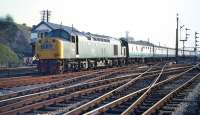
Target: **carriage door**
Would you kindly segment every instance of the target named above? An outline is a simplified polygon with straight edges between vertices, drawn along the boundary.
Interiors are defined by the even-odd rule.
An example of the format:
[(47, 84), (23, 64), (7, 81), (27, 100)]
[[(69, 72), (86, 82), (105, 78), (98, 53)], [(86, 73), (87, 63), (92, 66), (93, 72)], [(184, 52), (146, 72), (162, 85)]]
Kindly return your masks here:
[(78, 47), (79, 49), (78, 44), (78, 37), (77, 35), (75, 39), (76, 51), (76, 55), (79, 55), (79, 50)]

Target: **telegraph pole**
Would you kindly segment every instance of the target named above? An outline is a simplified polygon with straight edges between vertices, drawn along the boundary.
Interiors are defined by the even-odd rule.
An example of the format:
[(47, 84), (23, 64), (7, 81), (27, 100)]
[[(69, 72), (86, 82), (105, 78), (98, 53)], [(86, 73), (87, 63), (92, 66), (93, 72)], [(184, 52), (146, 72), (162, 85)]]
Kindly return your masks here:
[(46, 11), (46, 16), (47, 22), (49, 22), (51, 13), (51, 11), (47, 10)]
[(41, 21), (44, 21), (49, 22), (51, 14), (51, 11), (47, 10), (43, 10), (42, 12), (41, 10)]
[(46, 16), (45, 18), (46, 13), (44, 9), (43, 11), (40, 12), (41, 16), (41, 21), (45, 21)]
[(176, 62), (178, 61), (177, 57), (178, 59), (178, 31), (179, 25), (178, 27), (179, 23), (178, 25), (179, 21), (178, 23), (179, 19), (178, 14), (177, 12), (177, 16), (176, 19), (177, 17), (177, 22), (176, 35), (176, 46), (175, 44), (176, 53), (175, 51)]
[(196, 36), (200, 33), (196, 32), (195, 33), (195, 49), (194, 47), (195, 55), (195, 60), (197, 56), (197, 48), (198, 44), (196, 43), (200, 42), (196, 39), (200, 37)]

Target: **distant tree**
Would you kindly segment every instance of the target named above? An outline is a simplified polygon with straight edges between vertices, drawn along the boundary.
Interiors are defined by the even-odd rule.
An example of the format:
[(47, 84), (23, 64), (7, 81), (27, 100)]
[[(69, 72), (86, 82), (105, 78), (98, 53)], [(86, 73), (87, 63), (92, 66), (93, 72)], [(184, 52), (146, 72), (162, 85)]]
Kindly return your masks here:
[(4, 19), (1, 15), (0, 17), (0, 21), (4, 21)]
[(26, 23), (21, 24), (24, 26), (26, 26)]
[(5, 21), (10, 22), (14, 22), (14, 20), (12, 16), (8, 14), (7, 14), (5, 18)]

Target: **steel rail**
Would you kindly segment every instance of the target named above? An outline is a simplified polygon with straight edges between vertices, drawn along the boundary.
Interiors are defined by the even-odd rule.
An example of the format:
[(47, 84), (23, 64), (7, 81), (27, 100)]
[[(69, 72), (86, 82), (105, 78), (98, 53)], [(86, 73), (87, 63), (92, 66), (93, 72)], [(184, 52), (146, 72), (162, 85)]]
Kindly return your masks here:
[[(53, 89), (66, 86), (66, 85), (68, 86), (73, 84), (78, 83), (78, 81), (80, 82), (81, 80), (87, 82), (94, 81), (98, 80), (98, 79), (103, 79), (114, 74), (124, 71), (122, 72), (125, 72), (126, 68), (122, 68), (117, 71), (111, 71), (110, 69), (109, 73), (108, 73), (101, 71), (91, 73), (84, 75), (78, 76), (73, 78), (67, 79), (60, 81), (55, 82), (47, 84), (43, 86), (36, 87), (23, 90), (19, 91), (9, 94), (0, 96), (0, 100), (11, 98), (13, 97), (20, 96), (30, 93), (35, 93), (46, 90), (49, 90), (53, 88)], [(103, 74), (105, 75), (96, 76), (99, 74)], [(94, 78), (99, 78), (97, 79), (96, 79)]]
[(22, 86), (31, 85), (33, 84), (48, 83), (54, 82), (68, 78), (77, 76), (85, 74), (92, 72), (94, 71), (83, 71), (81, 72), (73, 73), (69, 73), (57, 75), (53, 75), (41, 76), (26, 76), (16, 77), (4, 78), (0, 78), (0, 88), (8, 88)]
[(27, 93), (28, 91), (28, 93), (33, 92), (37, 92), (43, 90), (41, 89), (45, 89), (45, 90), (50, 88), (51, 87), (55, 87), (61, 85), (67, 84), (71, 82), (76, 81), (76, 79), (80, 79), (87, 76), (92, 76), (90, 75), (101, 73), (101, 70), (100, 72), (88, 73), (90, 74), (83, 75), (76, 77), (68, 79), (62, 80), (64, 81), (59, 81), (47, 84), (47, 85), (31, 88), (19, 91), (17, 91), (13, 93), (0, 96), (0, 100), (4, 100), (10, 98), (23, 95)]
[[(130, 75), (120, 76), (113, 78), (100, 80), (96, 81), (86, 82), (82, 83), (67, 87), (63, 88), (59, 88), (59, 89), (47, 91), (39, 93), (32, 94), (24, 96), (16, 97), (17, 98), (12, 98), (0, 101), (0, 104), (7, 103), (5, 104), (14, 103), (14, 105), (12, 106), (8, 105), (9, 106), (3, 106), (3, 108), (1, 108), (0, 109), (0, 110), (4, 110), (2, 109), (4, 108), (8, 108), (7, 109), (12, 107), (13, 109), (14, 107), (17, 103), (18, 101), (20, 104), (20, 100), (23, 100), (25, 104), (26, 103), (26, 99), (33, 97), (35, 97), (43, 95), (48, 95), (52, 94), (56, 92), (57, 93), (70, 92), (77, 91), (79, 89), (89, 88), (90, 86), (95, 87), (93, 86), (98, 86), (102, 84), (110, 83), (111, 81), (111, 83), (119, 80), (130, 79), (137, 76), (139, 74), (132, 74)], [(154, 71), (155, 74), (158, 71)]]
[(108, 84), (101, 86), (91, 88), (75, 92), (68, 95), (60, 96), (57, 98), (53, 98), (48, 100), (40, 101), (38, 100), (40, 100), (44, 98), (49, 98), (43, 95), (39, 98), (38, 96), (36, 99), (39, 99), (34, 101), (38, 101), (40, 102), (34, 103), (30, 105), (22, 106), (24, 107), (14, 109), (9, 111), (3, 112), (0, 113), (0, 115), (10, 115), (21, 114), (29, 111), (32, 110), (38, 109), (43, 107), (46, 106), (57, 103), (61, 102), (65, 100), (68, 100), (74, 97), (78, 97), (78, 96), (87, 94), (94, 93), (97, 91), (102, 91), (107, 89), (114, 88), (118, 86), (127, 82), (127, 80), (121, 80), (123, 81), (119, 81), (114, 83)]
[(129, 85), (133, 83), (137, 80), (141, 78), (141, 77), (147, 73), (155, 66), (158, 66), (156, 65), (153, 66), (149, 68), (149, 69), (142, 73), (138, 76), (137, 77), (132, 79), (132, 80), (121, 86), (101, 96), (87, 103), (82, 105), (82, 106), (76, 108), (66, 113), (68, 115), (73, 115), (82, 114), (80, 113), (86, 110), (91, 107), (92, 107), (106, 99), (112, 96), (113, 94), (114, 96), (114, 92), (118, 92), (129, 86)]
[(163, 73), (164, 69), (166, 66), (166, 64), (165, 64), (162, 69), (159, 75), (158, 76), (149, 87), (147, 90), (147, 91), (144, 92), (135, 102), (124, 111), (121, 115), (128, 115), (135, 109), (140, 105), (142, 104), (142, 103), (145, 99), (150, 93), (153, 87), (160, 78)]
[[(58, 94), (60, 93), (58, 92), (57, 92)], [(43, 97), (44, 99), (45, 97), (46, 96)], [(37, 96), (37, 98), (38, 98), (38, 97)], [(46, 98), (47, 98), (48, 97), (46, 97)], [(37, 101), (37, 100), (36, 99), (36, 101)]]
[[(0, 102), (1, 104), (4, 103), (8, 104), (1, 107), (0, 108), (0, 112), (10, 109), (12, 109), (16, 107), (17, 105), (17, 107), (22, 106), (26, 104), (29, 104), (27, 100), (29, 100), (31, 97), (31, 100), (36, 99), (34, 100), (38, 100), (38, 96), (45, 95), (47, 96), (45, 97), (47, 97), (52, 94), (57, 93), (61, 94), (64, 93), (68, 92), (72, 93), (77, 91), (82, 90), (93, 87), (98, 87), (96, 86), (104, 85), (110, 83), (117, 82), (121, 80), (127, 80), (127, 81), (131, 79), (132, 78), (125, 77), (120, 77), (108, 79), (96, 81), (86, 83), (82, 83), (67, 87), (66, 88), (62, 88), (54, 90), (47, 91), (40, 93), (32, 95), (32, 94), (25, 96), (23, 96), (19, 98), (18, 97), (16, 98), (5, 100), (4, 100)], [(45, 99), (44, 97), (43, 99)]]
[(200, 76), (200, 73), (199, 73), (193, 77), (188, 81), (171, 92), (163, 98), (160, 100), (150, 108), (143, 113), (143, 115), (150, 115), (155, 112), (155, 111), (159, 109), (170, 100), (177, 94), (186, 87), (193, 82), (196, 78)]
[[(133, 76), (122, 76), (124, 77), (119, 76), (119, 77), (108, 79), (101, 80), (95, 81), (86, 82), (74, 85), (69, 87), (63, 88), (62, 88), (55, 90), (46, 91), (41, 93), (37, 93), (33, 95), (30, 94), (30, 95), (23, 96), (9, 99), (4, 100), (0, 101), (0, 104), (4, 105), (3, 104), (3, 103), (8, 104), (8, 105), (1, 107), (0, 108), (1, 111), (6, 110), (8, 110), (10, 108), (15, 108), (15, 106), (19, 107), (21, 104), (21, 106), (29, 103), (26, 102), (28, 98), (31, 98), (37, 96), (35, 97), (43, 95), (49, 95), (53, 93), (58, 93), (69, 92), (71, 93), (75, 91), (78, 91), (78, 89), (82, 89), (98, 86), (104, 84), (115, 82), (121, 80), (128, 79), (132, 77), (135, 77)], [(24, 103), (23, 103), (19, 100), (23, 100)], [(15, 104), (12, 104), (13, 102)], [(9, 104), (10, 102), (11, 104)], [(19, 105), (16, 105), (17, 104)]]
[[(62, 78), (68, 78), (72, 77), (71, 78), (75, 76), (82, 75), (88, 73), (97, 71), (98, 70), (92, 70), (90, 71), (84, 71), (67, 73), (57, 75), (53, 75), (39, 76), (34, 76), (36, 77), (30, 76), (26, 76), (16, 77), (4, 78), (0, 78), (0, 88), (5, 88), (21, 86), (36, 84), (43, 83), (48, 83), (57, 81), (62, 80), (64, 79)], [(111, 68), (107, 69), (99, 70), (98, 71), (112, 71), (122, 68), (128, 68), (126, 67), (118, 67), (116, 68)]]
[[(148, 89), (149, 89), (150, 86), (144, 88), (129, 94), (125, 96), (111, 102), (105, 105), (93, 110), (86, 113), (83, 115), (97, 115), (101, 113), (103, 113), (110, 109), (123, 103), (136, 96), (140, 95), (146, 91)], [(152, 88), (157, 87), (164, 84), (176, 79), (188, 72), (194, 69), (194, 67), (195, 69), (197, 65), (195, 66), (194, 66), (185, 71), (175, 75), (173, 75), (167, 79), (159, 82), (155, 84)]]

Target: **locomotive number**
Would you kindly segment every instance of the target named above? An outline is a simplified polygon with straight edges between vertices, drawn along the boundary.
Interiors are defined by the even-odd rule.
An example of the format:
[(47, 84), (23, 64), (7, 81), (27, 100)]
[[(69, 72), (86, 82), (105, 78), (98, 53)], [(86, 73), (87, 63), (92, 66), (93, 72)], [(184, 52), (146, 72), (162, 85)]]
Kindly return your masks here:
[(52, 49), (53, 47), (53, 45), (49, 43), (43, 43), (45, 44), (41, 45), (41, 49)]

